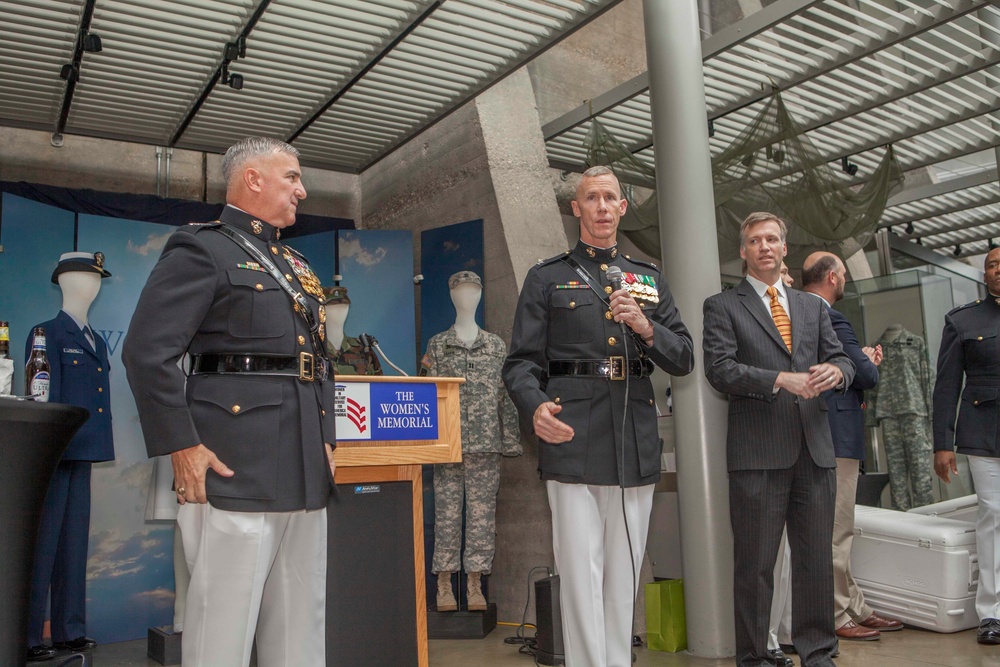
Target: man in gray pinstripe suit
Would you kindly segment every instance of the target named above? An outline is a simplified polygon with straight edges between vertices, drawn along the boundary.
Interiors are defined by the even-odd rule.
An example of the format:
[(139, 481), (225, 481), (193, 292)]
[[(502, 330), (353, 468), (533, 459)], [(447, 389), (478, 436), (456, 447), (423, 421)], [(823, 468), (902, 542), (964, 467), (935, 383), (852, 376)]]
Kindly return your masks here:
[(748, 264), (748, 276), (733, 289), (708, 298), (704, 305), (704, 351), (706, 375), (713, 387), (729, 396), (727, 455), (730, 484), (730, 508), (734, 542), (734, 586), (737, 664), (745, 667), (775, 664), (767, 649), (769, 614), (773, 588), (773, 569), (782, 531), (786, 523), (791, 547), (792, 605), (792, 640), (804, 666), (830, 666), (837, 646), (833, 614), (832, 538), (836, 484), (836, 465), (825, 401), (819, 395), (830, 389), (841, 391), (851, 383), (856, 370), (836, 336), (822, 301), (783, 286), (779, 269), (787, 251), (785, 223), (771, 213), (753, 213), (741, 224), (741, 255)]

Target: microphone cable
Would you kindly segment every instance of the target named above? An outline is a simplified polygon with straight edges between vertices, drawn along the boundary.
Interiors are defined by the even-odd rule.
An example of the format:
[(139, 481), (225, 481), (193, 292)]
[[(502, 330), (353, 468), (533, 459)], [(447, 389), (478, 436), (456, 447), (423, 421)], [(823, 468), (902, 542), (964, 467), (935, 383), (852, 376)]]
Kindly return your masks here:
[[(622, 447), (621, 451), (620, 484), (622, 513), (628, 546), (632, 577), (631, 616), (628, 639), (629, 651), (631, 656), (635, 624), (635, 608), (637, 593), (637, 572), (626, 507), (625, 468), (626, 432), (630, 399), (630, 371), (629, 340), (634, 338), (629, 333), (625, 321), (620, 321), (624, 354), (624, 379), (625, 383), (624, 404), (621, 427), (621, 439)], [(605, 275), (616, 291), (622, 289), (622, 270), (616, 266), (609, 266)], [(636, 447), (638, 453), (638, 441)]]

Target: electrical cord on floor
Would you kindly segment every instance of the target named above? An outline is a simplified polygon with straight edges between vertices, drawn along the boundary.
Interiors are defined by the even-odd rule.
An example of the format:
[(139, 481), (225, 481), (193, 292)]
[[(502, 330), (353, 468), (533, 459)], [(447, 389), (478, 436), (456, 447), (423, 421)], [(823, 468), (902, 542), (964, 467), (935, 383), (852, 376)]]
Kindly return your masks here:
[[(626, 534), (632, 575), (632, 589), (631, 620), (629, 632), (629, 636), (633, 637), (635, 625), (635, 601), (637, 593), (637, 573), (626, 508), (626, 493), (624, 484), (625, 476), (625, 450), (627, 417), (630, 399), (630, 361), (629, 356), (628, 333), (625, 323), (621, 322), (623, 334), (624, 351), (625, 379), (624, 404), (621, 429), (621, 466), (620, 471), (622, 511)], [(635, 662), (635, 655), (633, 651), (631, 660)], [(638, 349), (639, 342), (634, 341)]]
[[(522, 614), (521, 622), (517, 627), (514, 637), (509, 637), (504, 639), (504, 644), (519, 645), (518, 653), (532, 656), (535, 663), (537, 666), (537, 628), (526, 622), (526, 616), (531, 597), (531, 578), (533, 573), (537, 570), (544, 570), (547, 576), (552, 576), (552, 571), (550, 567), (546, 566), (537, 566), (530, 569), (527, 576), (527, 586), (528, 590), (525, 605)], [(536, 629), (536, 636), (530, 637), (524, 637), (524, 628), (529, 627)]]

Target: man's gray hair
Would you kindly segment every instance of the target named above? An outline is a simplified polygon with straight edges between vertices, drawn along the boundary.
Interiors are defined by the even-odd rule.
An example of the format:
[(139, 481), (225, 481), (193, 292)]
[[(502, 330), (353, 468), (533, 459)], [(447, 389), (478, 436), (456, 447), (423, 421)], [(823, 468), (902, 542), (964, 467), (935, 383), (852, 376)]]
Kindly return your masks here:
[(595, 177), (605, 175), (611, 175), (617, 177), (614, 172), (610, 167), (603, 165), (597, 165), (589, 168), (583, 172), (582, 177)]
[(761, 223), (772, 221), (778, 225), (782, 242), (786, 242), (787, 236), (787, 226), (785, 222), (775, 214), (767, 212), (753, 212), (740, 224), (740, 245), (745, 246), (746, 235), (749, 229)]
[(300, 154), (296, 148), (285, 142), (267, 137), (251, 137), (243, 138), (227, 150), (223, 159), (222, 166), (223, 177), (228, 184), (239, 168), (252, 159), (269, 155), (275, 152), (285, 153), (298, 158)]

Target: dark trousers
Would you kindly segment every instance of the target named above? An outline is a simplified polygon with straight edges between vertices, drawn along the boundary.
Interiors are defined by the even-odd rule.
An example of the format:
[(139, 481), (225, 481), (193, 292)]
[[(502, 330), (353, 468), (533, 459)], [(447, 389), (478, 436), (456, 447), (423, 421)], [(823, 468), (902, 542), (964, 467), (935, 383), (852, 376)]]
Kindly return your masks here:
[(41, 645), (47, 604), (51, 587), (51, 633), (53, 642), (69, 641), (86, 635), (86, 570), (90, 521), (91, 495), (91, 461), (60, 461), (51, 481), (43, 508), (33, 568), (29, 616), (28, 646)]
[(736, 629), (735, 635), (737, 664), (744, 667), (773, 664), (767, 653), (768, 628), (773, 589), (773, 571), (783, 528), (786, 524), (791, 551), (792, 639), (804, 667), (833, 666), (831, 656), (837, 644), (834, 625), (834, 593), (832, 559), (832, 538), (836, 489), (836, 469), (817, 467), (804, 445), (796, 463), (790, 469), (734, 471), (729, 473), (731, 519), (734, 538), (734, 594)]

